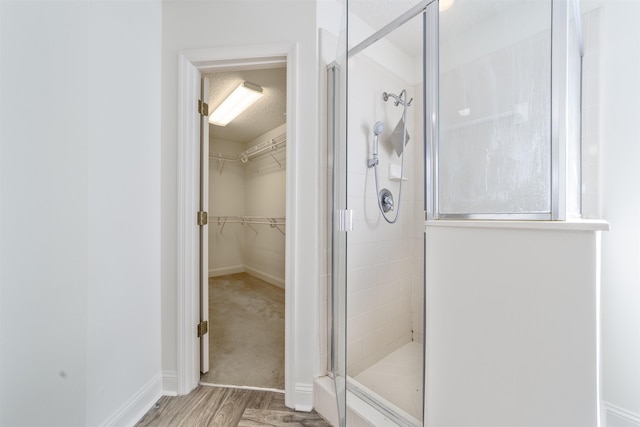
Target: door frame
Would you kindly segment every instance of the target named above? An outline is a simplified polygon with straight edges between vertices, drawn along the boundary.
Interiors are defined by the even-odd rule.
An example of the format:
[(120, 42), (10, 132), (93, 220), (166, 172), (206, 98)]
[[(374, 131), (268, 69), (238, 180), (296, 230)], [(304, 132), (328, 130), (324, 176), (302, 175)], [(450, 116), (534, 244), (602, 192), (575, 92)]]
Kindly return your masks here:
[(294, 303), (296, 286), (295, 277), (296, 266), (299, 261), (296, 255), (296, 191), (297, 171), (296, 164), (298, 93), (298, 47), (296, 43), (280, 44), (236, 46), (186, 50), (179, 53), (178, 87), (177, 184), (177, 293), (176, 297), (177, 315), (177, 360), (176, 383), (178, 395), (187, 394), (198, 386), (200, 375), (200, 340), (196, 334), (200, 303), (198, 276), (199, 246), (198, 227), (196, 221), (199, 192), (199, 116), (196, 108), (200, 93), (200, 75), (234, 69), (268, 68), (271, 64), (287, 64), (287, 90), (286, 203), (285, 280), (285, 401), (288, 407), (304, 407), (309, 402), (297, 402), (295, 376), (295, 339), (297, 335)]

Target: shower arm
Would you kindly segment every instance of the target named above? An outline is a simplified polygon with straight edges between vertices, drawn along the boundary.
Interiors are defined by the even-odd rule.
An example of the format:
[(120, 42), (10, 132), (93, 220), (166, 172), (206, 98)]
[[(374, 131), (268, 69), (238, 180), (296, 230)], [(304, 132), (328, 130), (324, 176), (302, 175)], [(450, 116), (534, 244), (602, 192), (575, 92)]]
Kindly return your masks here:
[[(404, 106), (410, 106), (413, 100), (413, 98), (411, 98), (407, 103), (406, 98), (406, 91), (407, 90), (403, 89), (399, 96), (392, 93), (383, 92), (383, 99), (384, 101), (388, 101), (389, 97), (393, 98), (395, 106), (401, 105)], [(405, 99), (403, 101), (403, 95)]]

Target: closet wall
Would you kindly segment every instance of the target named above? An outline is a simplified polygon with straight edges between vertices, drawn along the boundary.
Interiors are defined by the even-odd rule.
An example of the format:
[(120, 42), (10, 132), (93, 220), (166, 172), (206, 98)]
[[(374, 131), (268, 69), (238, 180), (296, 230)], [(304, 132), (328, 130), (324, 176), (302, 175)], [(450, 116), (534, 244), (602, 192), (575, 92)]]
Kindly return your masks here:
[[(209, 277), (245, 271), (270, 283), (284, 288), (285, 268), (285, 247), (284, 222), (286, 206), (286, 151), (284, 147), (270, 151), (250, 159), (246, 162), (223, 162), (210, 158), (209, 168)], [(210, 138), (210, 153), (220, 153), (235, 155), (259, 144), (285, 134), (287, 124), (283, 124), (253, 140), (244, 144)], [(268, 217), (283, 225), (273, 226), (268, 224), (254, 223), (225, 222), (220, 216), (257, 218), (256, 222), (268, 222)]]

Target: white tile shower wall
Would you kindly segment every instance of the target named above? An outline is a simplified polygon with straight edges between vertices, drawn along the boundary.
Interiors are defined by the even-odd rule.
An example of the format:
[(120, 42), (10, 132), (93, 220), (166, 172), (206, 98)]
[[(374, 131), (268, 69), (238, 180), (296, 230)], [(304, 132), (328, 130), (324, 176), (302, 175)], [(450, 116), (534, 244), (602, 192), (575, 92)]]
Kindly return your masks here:
[[(384, 122), (385, 130), (379, 139), (379, 162), (378, 170), (379, 188), (389, 188), (393, 193), (397, 210), (399, 182), (388, 180), (389, 163), (400, 164), (400, 159), (393, 150), (388, 139), (402, 115), (402, 107), (382, 100), (383, 91), (399, 94), (402, 89), (407, 89), (409, 98), (416, 98), (415, 88), (361, 53), (350, 61), (348, 153), (348, 205), (354, 212), (354, 226), (348, 237), (347, 320), (348, 324), (347, 351), (349, 375), (354, 376), (378, 360), (412, 340), (412, 302), (414, 270), (415, 229), (414, 216), (416, 165), (415, 161), (416, 147), (421, 139), (416, 133), (415, 118), (421, 116), (415, 113), (416, 100), (407, 112), (408, 132), (411, 138), (405, 149), (404, 184), (399, 218), (397, 224), (388, 224), (382, 217), (378, 208), (375, 187), (374, 170), (367, 168), (367, 159), (372, 156), (373, 124), (379, 120)], [(396, 216), (392, 210), (390, 217)]]

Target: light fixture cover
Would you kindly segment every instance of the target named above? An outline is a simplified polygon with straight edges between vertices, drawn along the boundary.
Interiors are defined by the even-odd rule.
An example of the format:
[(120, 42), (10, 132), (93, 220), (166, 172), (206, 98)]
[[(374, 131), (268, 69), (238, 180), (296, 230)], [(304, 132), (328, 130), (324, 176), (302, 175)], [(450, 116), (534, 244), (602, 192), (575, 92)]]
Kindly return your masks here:
[(455, 0), (440, 0), (439, 3), (439, 12), (442, 12), (448, 10), (453, 4)]
[(214, 125), (225, 126), (234, 119), (256, 101), (263, 95), (263, 90), (260, 86), (247, 82), (243, 82), (213, 111), (209, 117), (209, 122)]

